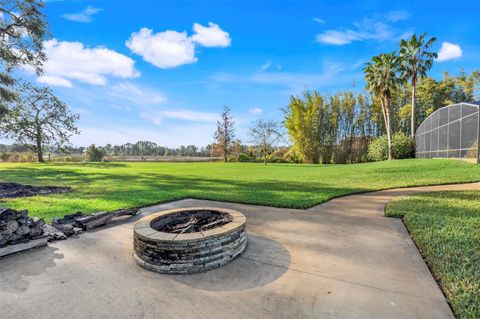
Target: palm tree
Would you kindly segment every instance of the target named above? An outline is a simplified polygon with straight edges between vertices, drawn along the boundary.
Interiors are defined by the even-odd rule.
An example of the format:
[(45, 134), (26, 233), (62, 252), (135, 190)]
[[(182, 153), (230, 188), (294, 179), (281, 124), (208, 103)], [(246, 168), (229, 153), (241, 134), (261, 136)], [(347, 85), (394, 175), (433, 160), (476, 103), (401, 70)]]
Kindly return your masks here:
[(390, 110), (392, 95), (399, 82), (396, 72), (397, 72), (397, 58), (394, 52), (391, 53), (381, 54), (372, 58), (370, 62), (366, 63), (364, 70), (367, 90), (376, 98), (380, 101), (386, 129), (388, 144), (388, 160), (392, 160), (392, 154), (391, 150), (392, 146), (391, 139), (391, 127)]
[(437, 53), (427, 51), (436, 40), (435, 36), (431, 38), (426, 42), (425, 41), (426, 32), (417, 37), (415, 34), (408, 40), (402, 39), (400, 43), (399, 57), (398, 61), (403, 80), (406, 82), (410, 81), (412, 90), (411, 95), (411, 135), (413, 139), (415, 136), (415, 107), (416, 87), (418, 79), (425, 77), (427, 72), (432, 66), (434, 59), (438, 57)]

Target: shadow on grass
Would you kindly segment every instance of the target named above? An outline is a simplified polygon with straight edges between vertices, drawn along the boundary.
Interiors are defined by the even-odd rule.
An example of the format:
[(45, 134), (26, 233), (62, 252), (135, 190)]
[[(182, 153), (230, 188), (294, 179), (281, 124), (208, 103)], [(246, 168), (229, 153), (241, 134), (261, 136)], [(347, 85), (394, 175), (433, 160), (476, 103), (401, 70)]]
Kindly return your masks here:
[[(191, 198), (235, 202), (239, 203), (265, 205), (277, 207), (300, 208), (306, 208), (335, 197), (356, 192), (366, 191), (366, 189), (349, 187), (337, 187), (319, 182), (309, 184), (301, 182), (270, 180), (240, 180), (225, 178), (210, 178), (202, 176), (174, 174), (135, 172), (131, 173), (127, 171), (113, 174), (99, 170), (92, 172), (51, 166), (44, 170), (19, 167), (3, 170), (1, 180), (12, 181), (37, 185), (59, 185), (72, 187), (75, 192), (71, 194), (54, 195), (58, 198), (64, 198), (88, 200), (101, 199), (112, 202), (112, 209), (127, 207), (138, 207), (178, 199)], [(87, 211), (78, 206), (75, 211)]]
[(128, 167), (127, 163), (111, 162), (67, 162), (63, 163), (59, 162), (61, 163), (55, 163), (51, 165), (60, 166), (70, 166), (81, 167), (100, 168), (111, 168)]

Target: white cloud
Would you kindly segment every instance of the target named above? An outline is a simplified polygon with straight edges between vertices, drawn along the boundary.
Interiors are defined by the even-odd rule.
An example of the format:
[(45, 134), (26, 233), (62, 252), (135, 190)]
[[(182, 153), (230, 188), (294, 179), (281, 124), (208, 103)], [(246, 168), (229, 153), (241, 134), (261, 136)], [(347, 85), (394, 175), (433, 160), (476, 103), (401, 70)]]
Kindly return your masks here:
[(368, 18), (364, 18), (354, 24), (354, 28), (348, 29), (330, 29), (316, 35), (316, 41), (320, 43), (335, 45), (343, 45), (348, 44), (354, 41), (374, 40), (381, 41), (398, 38), (399, 32), (389, 24), (391, 23), (397, 22), (408, 18), (408, 13), (404, 11), (393, 11), (382, 17)]
[(144, 60), (160, 68), (173, 68), (184, 64), (188, 64), (197, 62), (197, 58), (195, 57), (194, 44), (185, 32), (180, 32), (169, 30), (154, 34), (152, 30), (147, 28), (143, 28), (138, 32), (132, 33), (130, 38), (126, 42), (127, 47), (131, 49), (133, 53), (142, 56)]
[(43, 75), (43, 76), (38, 77), (37, 81), (40, 83), (48, 84), (54, 86), (59, 86), (71, 88), (73, 86), (72, 82), (64, 78), (56, 76)]
[(326, 22), (325, 20), (318, 17), (314, 17), (316, 18), (313, 18), (313, 22), (314, 21), (321, 24), (325, 24)]
[(259, 72), (261, 72), (265, 71), (272, 65), (272, 61), (269, 61), (267, 62), (260, 67)]
[(211, 112), (203, 112), (188, 110), (162, 110), (160, 111), (144, 111), (140, 113), (140, 117), (147, 120), (151, 121), (154, 125), (161, 125), (165, 119), (179, 120), (189, 122), (197, 122), (212, 123), (216, 123), (218, 118), (218, 114)]
[(254, 115), (258, 115), (262, 113), (264, 111), (261, 108), (257, 107), (253, 108), (252, 107), (249, 111), (250, 114)]
[(341, 31), (333, 30), (328, 30), (316, 36), (317, 42), (328, 44), (337, 45), (342, 45), (350, 43), (356, 40), (360, 40), (360, 36), (357, 32), (350, 30)]
[(96, 85), (104, 85), (106, 82), (106, 76), (110, 76), (122, 78), (133, 78), (141, 75), (134, 67), (134, 60), (117, 52), (103, 47), (87, 48), (80, 42), (74, 42), (60, 41), (53, 39), (44, 42), (45, 52), (48, 58), (47, 62), (44, 65), (44, 75), (37, 80), (40, 82), (56, 86), (73, 87), (71, 80), (75, 80), (86, 83)]
[(441, 62), (461, 57), (463, 52), (462, 51), (461, 47), (459, 45), (447, 42), (443, 42), (440, 50), (438, 53), (438, 57), (435, 61)]
[(139, 86), (129, 82), (121, 82), (113, 85), (107, 94), (116, 99), (120, 101), (128, 101), (135, 105), (142, 106), (156, 105), (164, 103), (167, 101), (166, 95), (156, 89), (152, 89), (147, 87)]
[(201, 112), (185, 110), (178, 110), (176, 111), (162, 111), (161, 114), (166, 118), (183, 120), (187, 121), (202, 122), (211, 122), (215, 123), (216, 122), (218, 118), (218, 114), (210, 112)]
[(392, 11), (387, 14), (385, 18), (388, 21), (392, 22), (396, 22), (406, 20), (410, 17), (410, 15), (407, 11), (401, 10), (395, 10), (397, 11)]
[(91, 6), (87, 6), (83, 11), (76, 13), (67, 14), (63, 14), (62, 17), (68, 20), (77, 22), (88, 23), (92, 21), (92, 16), (102, 11), (102, 9), (93, 7)]
[(208, 47), (228, 47), (231, 43), (231, 39), (228, 32), (226, 32), (223, 30), (216, 24), (209, 22), (208, 27), (197, 23), (194, 24), (193, 27), (195, 34), (191, 37), (193, 41), (203, 46)]
[(144, 28), (137, 32), (133, 32), (125, 44), (134, 53), (143, 57), (144, 60), (162, 69), (173, 68), (186, 64), (196, 63), (198, 60), (195, 54), (195, 48), (197, 44), (206, 47), (226, 47), (230, 45), (231, 41), (228, 33), (224, 31), (216, 24), (209, 22), (207, 27), (196, 23), (192, 26), (196, 33), (189, 37), (185, 31), (179, 32), (172, 30), (167, 30), (162, 32), (154, 33), (152, 29)]

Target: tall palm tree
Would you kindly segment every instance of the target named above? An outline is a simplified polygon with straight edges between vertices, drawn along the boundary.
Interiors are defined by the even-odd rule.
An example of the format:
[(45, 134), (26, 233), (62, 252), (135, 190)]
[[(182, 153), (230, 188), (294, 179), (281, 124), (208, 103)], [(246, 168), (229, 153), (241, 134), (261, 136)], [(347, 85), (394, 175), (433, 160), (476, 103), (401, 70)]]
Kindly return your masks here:
[(370, 62), (366, 63), (364, 70), (367, 90), (376, 98), (380, 101), (386, 129), (388, 144), (388, 160), (392, 160), (391, 121), (390, 112), (392, 95), (399, 82), (399, 78), (397, 76), (397, 58), (394, 52), (391, 53), (381, 54), (372, 58)]
[(416, 87), (418, 79), (425, 77), (428, 70), (432, 67), (434, 59), (438, 57), (437, 53), (428, 51), (432, 44), (436, 41), (435, 37), (430, 38), (429, 40), (425, 42), (426, 33), (422, 33), (418, 38), (415, 34), (408, 40), (402, 39), (400, 43), (399, 57), (398, 61), (400, 70), (402, 74), (402, 78), (407, 82), (410, 81), (412, 90), (411, 95), (411, 135), (413, 139), (415, 136), (415, 126), (416, 122), (415, 113), (415, 109)]

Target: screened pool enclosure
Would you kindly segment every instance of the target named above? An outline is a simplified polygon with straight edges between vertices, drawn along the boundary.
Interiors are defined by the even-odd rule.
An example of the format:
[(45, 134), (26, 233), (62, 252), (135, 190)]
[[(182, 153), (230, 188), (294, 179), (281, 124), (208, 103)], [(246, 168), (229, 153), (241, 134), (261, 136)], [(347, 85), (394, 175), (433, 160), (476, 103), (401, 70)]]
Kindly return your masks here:
[(479, 144), (480, 132), (479, 128), (480, 116), (480, 102), (470, 102), (468, 103), (461, 103), (448, 106), (439, 109), (426, 118), (424, 122), (419, 126), (416, 135), (416, 158), (469, 158), (479, 160)]

